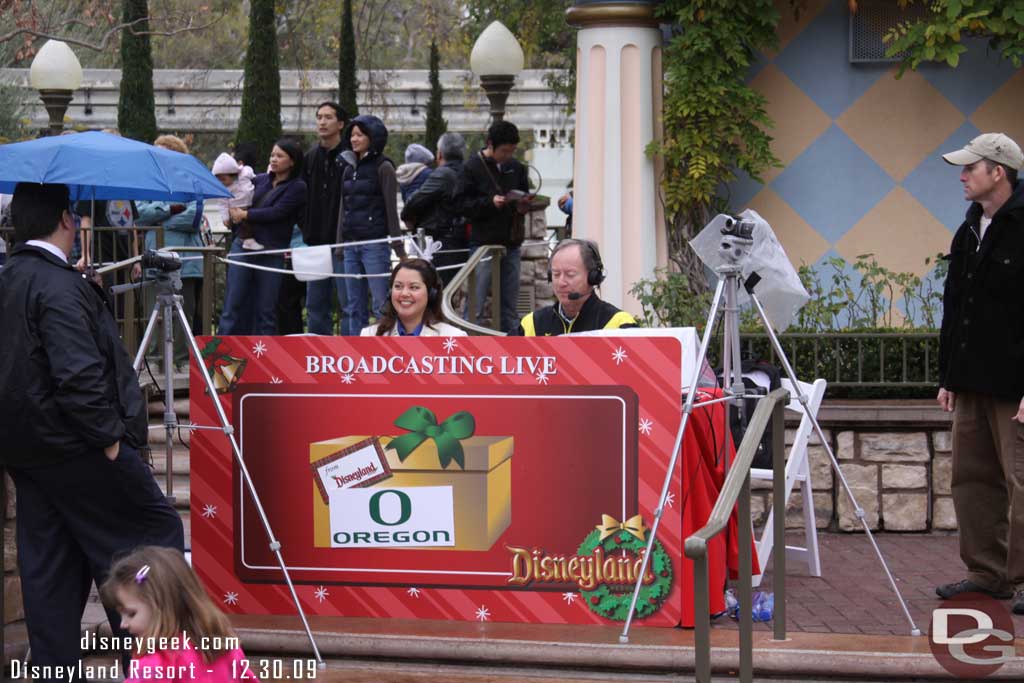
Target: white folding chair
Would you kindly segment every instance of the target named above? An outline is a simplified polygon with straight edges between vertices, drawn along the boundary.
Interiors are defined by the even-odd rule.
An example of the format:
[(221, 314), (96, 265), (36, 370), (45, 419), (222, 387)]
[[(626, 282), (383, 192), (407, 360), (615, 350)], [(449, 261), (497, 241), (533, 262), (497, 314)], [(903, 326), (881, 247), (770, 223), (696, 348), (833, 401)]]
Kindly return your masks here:
[[(786, 560), (806, 563), (810, 576), (821, 576), (820, 563), (808, 453), (808, 444), (813, 431), (811, 416), (816, 417), (826, 389), (826, 380), (818, 378), (811, 384), (799, 382), (801, 390), (809, 397), (806, 409), (799, 402), (792, 383), (787, 379), (781, 379), (782, 388), (790, 392), (790, 400), (786, 408), (802, 416), (785, 464), (784, 500), (788, 502), (795, 486), (798, 482), (802, 493), (805, 540), (805, 546), (785, 546)], [(769, 513), (761, 538), (756, 542), (758, 562), (762, 573), (752, 577), (753, 587), (759, 586), (774, 546), (773, 529), (773, 516), (777, 511), (773, 509)], [(773, 470), (753, 468), (749, 471), (752, 479), (773, 481)], [(785, 515), (785, 509), (778, 513)]]

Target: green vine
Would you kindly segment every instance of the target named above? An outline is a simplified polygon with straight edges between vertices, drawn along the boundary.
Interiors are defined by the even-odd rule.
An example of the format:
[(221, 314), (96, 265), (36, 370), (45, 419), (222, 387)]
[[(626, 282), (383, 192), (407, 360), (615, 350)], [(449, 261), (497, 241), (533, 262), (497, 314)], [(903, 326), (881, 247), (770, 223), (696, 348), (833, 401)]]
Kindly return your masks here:
[(887, 55), (892, 57), (903, 52), (905, 56), (900, 66), (900, 75), (908, 68), (915, 69), (924, 61), (944, 62), (953, 68), (958, 66), (960, 57), (968, 48), (961, 42), (964, 37), (988, 37), (990, 47), (1019, 68), (1024, 60), (1024, 0), (897, 0), (903, 9), (914, 3), (928, 2), (925, 18), (914, 21), (903, 21), (886, 35), (885, 39), (889, 44)]
[(697, 292), (703, 285), (702, 272), (686, 242), (729, 202), (724, 190), (736, 177), (737, 168), (759, 181), (762, 171), (780, 164), (770, 149), (772, 123), (765, 110), (766, 99), (748, 84), (749, 68), (759, 52), (777, 47), (776, 27), (780, 16), (771, 0), (668, 0), (659, 6), (658, 16), (675, 27), (675, 33), (664, 52), (665, 91), (664, 102), (664, 140), (650, 144), (649, 152), (664, 157), (663, 199), (668, 225), (669, 258), (689, 277), (689, 285)]

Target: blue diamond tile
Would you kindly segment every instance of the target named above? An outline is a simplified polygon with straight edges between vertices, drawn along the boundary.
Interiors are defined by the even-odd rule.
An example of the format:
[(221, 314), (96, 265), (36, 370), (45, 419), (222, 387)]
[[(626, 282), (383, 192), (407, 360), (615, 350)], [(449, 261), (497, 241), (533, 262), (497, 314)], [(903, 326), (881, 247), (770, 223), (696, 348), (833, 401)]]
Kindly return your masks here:
[(887, 64), (854, 65), (849, 62), (849, 9), (845, 0), (831, 0), (830, 4), (783, 50), (774, 63), (829, 115), (834, 118), (838, 117), (891, 67)]
[(891, 177), (854, 143), (843, 131), (833, 125), (796, 159), (771, 183), (771, 187), (812, 227), (833, 245), (887, 194), (895, 184)]
[(751, 200), (760, 192), (764, 185), (754, 179), (742, 169), (737, 169), (736, 174), (737, 178), (728, 187), (728, 191), (724, 196), (728, 197), (728, 206), (730, 211), (734, 213), (738, 213), (745, 209)]
[(902, 185), (918, 201), (941, 223), (954, 232), (963, 220), (968, 204), (963, 197), (962, 187), (959, 181), (959, 168), (946, 163), (941, 157), (942, 154), (959, 149), (981, 132), (968, 121), (927, 156), (904, 180)]
[(961, 55), (958, 67), (954, 69), (944, 64), (930, 63), (920, 65), (918, 71), (965, 115), (969, 116), (1014, 74), (1016, 70), (1010, 61), (1000, 58), (999, 53), (989, 50), (987, 39), (973, 38), (962, 41), (969, 51)]

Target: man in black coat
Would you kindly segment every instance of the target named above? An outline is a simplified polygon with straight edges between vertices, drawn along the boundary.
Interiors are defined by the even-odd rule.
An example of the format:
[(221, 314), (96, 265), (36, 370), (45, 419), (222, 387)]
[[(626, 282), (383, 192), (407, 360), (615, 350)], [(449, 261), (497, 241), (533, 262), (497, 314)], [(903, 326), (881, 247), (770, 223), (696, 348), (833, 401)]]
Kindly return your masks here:
[[(344, 164), (340, 158), (342, 132), (348, 122), (348, 116), (338, 103), (327, 101), (319, 105), (316, 112), (318, 142), (305, 155), (303, 169), (307, 190), (306, 214), (302, 230), (305, 243), (310, 246), (340, 243), (341, 180)], [(334, 311), (345, 309), (346, 297), (345, 281), (340, 278), (328, 278), (309, 282), (306, 286), (306, 302), (308, 329), (310, 333), (329, 335), (334, 334)], [(334, 273), (344, 272), (340, 248), (332, 257)], [(336, 295), (337, 307), (332, 304)]]
[(943, 302), (938, 403), (953, 414), (953, 450), (952, 493), (959, 530), (960, 555), (967, 568), (967, 579), (937, 587), (936, 592), (944, 600), (965, 592), (978, 592), (1000, 599), (1014, 598), (1013, 612), (1024, 615), (1024, 353), (1024, 184), (1016, 180), (1024, 158), (1018, 145), (1002, 133), (980, 135), (958, 151), (943, 155), (948, 163), (962, 167), (960, 176), (965, 198), (972, 203), (952, 242)]
[[(114, 555), (141, 545), (163, 545), (183, 550), (183, 523), (162, 494), (139, 451), (147, 442), (147, 410), (135, 373), (101, 289), (68, 264), (76, 230), (66, 186), (19, 183), (11, 204), (18, 245), (0, 275), (0, 462), (14, 479), (17, 496), (18, 561), (33, 665), (75, 666), (80, 656), (80, 625), (91, 584), (104, 581)], [(107, 610), (115, 635), (124, 636), (117, 612)]]
[(401, 218), (411, 229), (423, 228), (428, 236), (442, 243), (442, 251), (455, 253), (439, 253), (433, 257), (433, 262), (445, 286), (453, 279), (458, 270), (455, 266), (465, 263), (468, 257), (468, 245), (465, 232), (465, 220), (462, 215), (461, 204), (464, 191), (463, 165), (465, 154), (465, 141), (459, 133), (447, 132), (441, 136), (437, 143), (437, 167), (403, 207)]
[[(499, 121), (489, 128), (485, 148), (468, 159), (464, 166), (465, 190), (463, 209), (471, 226), (470, 239), (470, 254), (482, 245), (505, 245), (506, 253), (501, 262), (501, 330), (507, 333), (515, 332), (519, 322), (516, 307), (519, 289), (520, 265), (520, 247), (524, 235), (514, 230), (517, 224), (521, 225), (529, 203), (527, 169), (514, 157), (520, 139), (517, 127), (508, 121)], [(477, 284), (478, 318), (482, 316), (484, 303), (491, 284), (490, 261), (484, 261), (477, 270)], [(492, 301), (492, 306), (500, 304)]]

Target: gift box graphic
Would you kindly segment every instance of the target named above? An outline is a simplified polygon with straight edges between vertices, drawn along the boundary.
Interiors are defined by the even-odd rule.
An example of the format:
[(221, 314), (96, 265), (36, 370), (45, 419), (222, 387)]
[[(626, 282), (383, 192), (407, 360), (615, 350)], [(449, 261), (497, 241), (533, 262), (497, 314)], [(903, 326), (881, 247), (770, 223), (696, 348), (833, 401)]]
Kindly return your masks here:
[[(315, 547), (333, 547), (329, 491), (348, 486), (402, 490), (420, 487), (450, 487), (454, 518), (454, 545), (446, 549), (472, 551), (489, 550), (511, 523), (511, 461), (514, 445), (513, 436), (476, 436), (473, 416), (466, 411), (460, 411), (439, 422), (433, 412), (422, 406), (412, 406), (393, 423), (407, 432), (396, 435), (350, 435), (309, 444), (310, 465), (313, 471), (312, 491)], [(384, 456), (379, 468), (361, 461), (354, 473), (376, 470), (388, 473), (384, 476), (373, 476), (364, 482), (358, 475), (323, 477), (325, 466), (344, 454), (355, 451)]]

